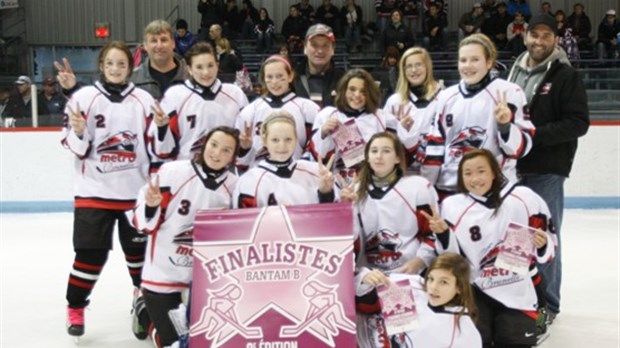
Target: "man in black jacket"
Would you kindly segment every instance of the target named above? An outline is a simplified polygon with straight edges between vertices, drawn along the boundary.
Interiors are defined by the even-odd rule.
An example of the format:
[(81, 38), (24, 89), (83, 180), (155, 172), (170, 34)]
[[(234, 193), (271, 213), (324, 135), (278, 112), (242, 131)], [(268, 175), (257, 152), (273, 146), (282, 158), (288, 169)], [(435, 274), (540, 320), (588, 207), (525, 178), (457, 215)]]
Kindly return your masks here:
[(332, 60), (335, 50), (335, 37), (331, 28), (324, 24), (315, 24), (309, 28), (305, 36), (304, 49), (305, 56), (296, 67), (296, 74), (294, 85), (296, 94), (302, 97), (308, 98), (314, 101), (322, 107), (327, 106), (334, 105), (335, 90), (338, 82), (344, 73), (341, 69), (337, 68)]
[(546, 265), (539, 266), (542, 271), (543, 280), (546, 284), (545, 295), (550, 323), (560, 310), (561, 256), (560, 231), (562, 220), (564, 196), (563, 187), (565, 179), (569, 176), (577, 148), (578, 138), (586, 134), (589, 126), (589, 115), (586, 91), (580, 76), (569, 64), (565, 55), (556, 48), (558, 43), (555, 21), (551, 16), (545, 14), (532, 17), (525, 38), (526, 51), (517, 58), (508, 78), (522, 87), (527, 95), (531, 120), (536, 127), (532, 150), (523, 158), (518, 161), (517, 169), (524, 185), (530, 187), (544, 199), (549, 207), (557, 236), (558, 242), (554, 260)]

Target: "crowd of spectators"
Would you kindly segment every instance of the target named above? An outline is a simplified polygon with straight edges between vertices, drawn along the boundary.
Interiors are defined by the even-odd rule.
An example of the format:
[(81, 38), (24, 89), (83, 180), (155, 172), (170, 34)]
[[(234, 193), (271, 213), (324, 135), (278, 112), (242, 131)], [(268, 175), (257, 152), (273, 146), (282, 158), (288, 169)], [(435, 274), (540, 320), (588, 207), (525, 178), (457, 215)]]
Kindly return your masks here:
[[(448, 31), (448, 0), (375, 0), (376, 14), (364, 14), (357, 0), (343, 0), (340, 8), (331, 0), (324, 0), (315, 8), (306, 0), (291, 4), (288, 15), (281, 24), (271, 19), (267, 8), (257, 9), (251, 0), (242, 0), (239, 8), (237, 0), (198, 0), (197, 10), (200, 14), (200, 26), (193, 34), (186, 19), (177, 19), (174, 24), (175, 57), (179, 62), (184, 55), (196, 42), (207, 41), (216, 49), (220, 63), (220, 74), (233, 74), (244, 71), (244, 61), (238, 40), (244, 40), (244, 45), (255, 40), (256, 52), (264, 54), (281, 53), (295, 64), (304, 53), (304, 40), (306, 32), (311, 25), (321, 23), (331, 27), (335, 38), (343, 38), (348, 53), (364, 52), (363, 40), (376, 41), (383, 61), (376, 71), (389, 71), (394, 68), (394, 64), (386, 64), (392, 56), (397, 58), (407, 49), (413, 46), (423, 46), (429, 51), (446, 51), (452, 37)], [(543, 2), (538, 10), (531, 8), (527, 0), (486, 0), (479, 2), (473, 2), (470, 10), (462, 14), (458, 23), (458, 42), (471, 34), (481, 32), (491, 39), (499, 51), (510, 52), (511, 56), (516, 57), (526, 50), (523, 38), (532, 15), (544, 13), (555, 18), (560, 45), (570, 60), (584, 58), (584, 52), (601, 60), (610, 59), (619, 59), (620, 23), (615, 9), (609, 9), (598, 25), (594, 28), (583, 3), (575, 3), (570, 14), (561, 9), (553, 9), (549, 2)], [(29, 92), (30, 78), (23, 76), (10, 88), (5, 87), (0, 95), (0, 114), (5, 118), (14, 115), (28, 117), (31, 113)], [(46, 79), (42, 85), (40, 114), (61, 113), (65, 100), (53, 80)], [(148, 52), (144, 45), (139, 45), (134, 55), (136, 66), (148, 59)], [(382, 87), (390, 90), (394, 88), (394, 71)], [(389, 75), (378, 73), (382, 78)]]

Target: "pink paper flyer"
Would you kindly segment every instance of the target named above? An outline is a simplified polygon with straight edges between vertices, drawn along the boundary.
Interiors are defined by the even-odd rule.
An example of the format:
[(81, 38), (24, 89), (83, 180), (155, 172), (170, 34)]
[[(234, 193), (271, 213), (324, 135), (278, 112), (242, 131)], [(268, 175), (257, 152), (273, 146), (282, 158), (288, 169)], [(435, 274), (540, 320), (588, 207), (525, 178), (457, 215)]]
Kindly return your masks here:
[(338, 203), (287, 207), (279, 206), (251, 209), (201, 212), (196, 217), (194, 235), (194, 273), (191, 302), (190, 347), (274, 348), (279, 347), (356, 347), (353, 277), (353, 257), (352, 209), (350, 204)]

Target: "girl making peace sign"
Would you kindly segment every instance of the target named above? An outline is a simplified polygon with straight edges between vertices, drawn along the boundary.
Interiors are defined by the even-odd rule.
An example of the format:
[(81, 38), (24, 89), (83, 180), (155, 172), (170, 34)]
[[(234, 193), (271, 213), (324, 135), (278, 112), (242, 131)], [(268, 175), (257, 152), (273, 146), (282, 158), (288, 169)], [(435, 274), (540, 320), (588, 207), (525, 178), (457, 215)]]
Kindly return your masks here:
[(424, 158), (420, 173), (435, 185), (441, 196), (455, 193), (457, 188), (457, 170), (459, 163), (465, 154), (474, 149), (482, 148), (489, 149), (500, 164), (503, 173), (512, 181), (516, 182), (516, 160), (526, 155), (531, 150), (534, 127), (529, 120), (525, 94), (518, 85), (495, 77), (492, 72), (497, 53), (493, 42), (483, 34), (473, 34), (460, 41), (458, 67), (461, 79), (459, 83), (446, 89), (439, 94), (431, 133), (425, 138)]
[(334, 178), (331, 172), (333, 157), (325, 167), (321, 162), (315, 163), (304, 160), (295, 160), (293, 156), (297, 142), (296, 124), (294, 118), (289, 114), (283, 111), (269, 116), (262, 122), (260, 135), (268, 153), (267, 157), (256, 166), (241, 176), (234, 194), (234, 203), (236, 208), (245, 208), (284, 204), (288, 205), (322, 203), (333, 202), (336, 198), (334, 186)]
[(273, 55), (266, 59), (259, 72), (259, 79), (266, 92), (266, 94), (255, 100), (242, 110), (236, 122), (236, 128), (242, 132), (241, 143), (241, 151), (237, 165), (242, 169), (252, 168), (267, 155), (259, 130), (266, 117), (276, 112), (285, 111), (295, 118), (297, 143), (293, 155), (294, 159), (299, 159), (309, 144), (312, 126), (320, 107), (309, 99), (300, 97), (291, 89), (295, 74), (288, 60), (278, 55)]
[(239, 146), (238, 131), (229, 127), (221, 126), (215, 128), (208, 133), (200, 151), (193, 160), (185, 160), (166, 163), (162, 166), (154, 180), (150, 180), (143, 188), (138, 197), (138, 203), (134, 210), (133, 223), (139, 231), (148, 234), (146, 258), (143, 271), (142, 288), (147, 309), (156, 329), (161, 346), (169, 346), (180, 339), (168, 313), (182, 305), (182, 292), (187, 290), (192, 278), (192, 263), (193, 221), (198, 210), (212, 208), (230, 208), (232, 204), (232, 192), (238, 178), (228, 170), (235, 159)]

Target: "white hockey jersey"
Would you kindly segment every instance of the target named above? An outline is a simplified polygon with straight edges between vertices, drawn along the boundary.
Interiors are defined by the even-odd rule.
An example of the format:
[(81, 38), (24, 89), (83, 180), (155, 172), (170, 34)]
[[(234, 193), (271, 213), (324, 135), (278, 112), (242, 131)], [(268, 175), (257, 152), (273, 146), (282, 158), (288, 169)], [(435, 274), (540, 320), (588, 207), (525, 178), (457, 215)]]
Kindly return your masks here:
[(463, 308), (455, 306), (448, 306), (432, 307), (428, 301), (428, 295), (424, 290), (423, 279), (416, 275), (390, 274), (390, 281), (409, 280), (416, 308), (418, 324), (416, 329), (391, 336), (387, 335), (383, 319), (381, 314), (366, 315), (358, 313), (357, 318), (357, 329), (358, 347), (363, 348), (388, 348), (392, 347), (407, 348), (482, 348), (482, 339), (471, 317), (466, 313), (459, 318), (458, 314)]
[(249, 167), (253, 167), (268, 155), (260, 135), (260, 129), (263, 122), (268, 116), (276, 112), (285, 111), (289, 113), (294, 119), (296, 124), (297, 144), (293, 155), (293, 159), (300, 159), (308, 147), (313, 123), (319, 110), (319, 106), (309, 99), (298, 97), (295, 93), (291, 92), (279, 98), (267, 96), (258, 98), (242, 110), (236, 123), (236, 128), (242, 133), (246, 126), (251, 126), (254, 131), (253, 142), (252, 147), (237, 158), (237, 166), (244, 169)]
[(164, 293), (177, 292), (187, 287), (192, 279), (192, 267), (193, 221), (198, 210), (224, 208), (230, 208), (232, 204), (232, 193), (238, 178), (227, 170), (219, 172), (206, 171), (204, 167), (192, 161), (182, 160), (163, 164), (158, 173), (160, 188), (163, 200), (152, 216), (148, 217), (145, 196), (148, 185), (143, 187), (138, 197), (138, 202), (130, 219), (138, 231), (148, 234), (145, 262), (142, 271), (142, 287), (155, 292)]
[[(526, 97), (520, 86), (510, 82), (497, 78), (490, 81), (486, 86), (475, 93), (468, 92), (462, 82), (446, 89), (439, 94), (431, 133), (426, 137), (421, 175), (429, 179), (439, 189), (452, 192), (456, 191), (458, 165), (462, 157), (473, 149), (484, 148), (490, 150), (495, 156), (505, 176), (510, 180), (516, 182), (516, 161), (526, 155), (531, 149), (534, 126), (529, 119)], [(495, 97), (506, 92), (508, 105), (512, 112), (512, 118), (508, 135), (503, 137), (498, 129), (494, 111), (498, 102)]]
[(153, 151), (160, 159), (192, 159), (194, 153), (198, 152), (205, 141), (207, 133), (214, 128), (220, 126), (234, 127), (241, 109), (248, 105), (248, 99), (240, 88), (232, 84), (222, 83), (217, 79), (210, 88), (204, 88), (187, 79), (184, 84), (172, 86), (167, 90), (161, 103), (162, 110), (170, 117), (169, 125), (159, 128), (154, 122), (150, 127), (149, 134), (153, 139)]
[[(547, 263), (553, 258), (557, 241), (549, 210), (543, 199), (527, 187), (507, 184), (502, 189), (503, 202), (495, 215), (495, 209), (489, 206), (485, 198), (469, 194), (460, 194), (448, 197), (442, 203), (442, 216), (450, 226), (449, 236), (439, 236), (436, 245), (439, 252), (448, 251), (460, 253), (471, 263), (473, 283), (489, 296), (504, 304), (508, 308), (526, 311), (536, 311), (538, 302), (532, 279), (537, 274), (536, 263), (532, 261), (529, 275), (521, 275), (495, 267), (494, 263), (502, 243), (505, 238), (507, 227), (511, 222), (544, 230), (547, 235), (547, 245), (537, 251), (536, 259), (537, 263)], [(447, 239), (447, 245), (443, 244)]]
[[(62, 145), (75, 154), (75, 208), (93, 208), (117, 210), (127, 210), (134, 206), (137, 193), (145, 182), (149, 167), (146, 132), (151, 119), (151, 110), (154, 100), (151, 95), (129, 83), (123, 91), (117, 92), (108, 91), (101, 82), (97, 82), (92, 86), (83, 87), (73, 94), (65, 110), (65, 125), (62, 131)], [(86, 121), (86, 130), (80, 139), (68, 123), (69, 107), (74, 111), (79, 109)]]
[(419, 169), (420, 165), (418, 157), (423, 158), (423, 156), (417, 156), (419, 148), (420, 142), (428, 135), (430, 131), (437, 102), (437, 97), (439, 93), (443, 88), (441, 84), (442, 89), (437, 92), (429, 101), (418, 98), (414, 93), (410, 92), (408, 100), (403, 101), (400, 94), (396, 93), (390, 96), (387, 100), (383, 110), (398, 117), (410, 116), (414, 121), (413, 128), (409, 131), (417, 136), (417, 140), (407, 152), (416, 156), (411, 158), (415, 161), (408, 167), (408, 173), (413, 174), (419, 174)]
[(383, 188), (369, 186), (366, 199), (354, 205), (362, 235), (358, 236), (360, 248), (358, 258), (356, 284), (361, 285), (361, 280), (371, 269), (378, 269), (388, 272), (403, 265), (407, 261), (416, 257), (422, 259), (427, 266), (436, 255), (434, 243), (434, 237), (428, 225), (428, 220), (421, 215), (420, 210), (432, 214), (431, 206), (437, 208), (437, 195), (431, 184), (424, 178), (418, 176), (400, 177), (394, 185)]
[[(268, 160), (263, 160), (259, 164), (242, 175), (239, 180), (233, 196), (233, 203), (235, 208), (261, 207), (280, 204), (289, 205), (312, 204), (321, 203), (318, 190), (319, 184), (319, 163), (302, 160), (293, 161), (283, 164), (275, 164)], [(334, 200), (337, 194), (334, 188)]]
[(333, 169), (334, 173), (340, 173), (344, 179), (352, 177), (355, 169), (346, 168), (340, 154), (336, 152), (336, 146), (331, 134), (322, 139), (321, 135), (321, 128), (326, 121), (330, 118), (337, 118), (341, 125), (350, 120), (354, 120), (362, 136), (363, 140), (367, 143), (375, 133), (386, 131), (391, 131), (397, 134), (404, 146), (408, 149), (412, 149), (417, 141), (417, 136), (413, 133), (414, 127), (409, 131), (402, 127), (394, 115), (379, 109), (374, 113), (370, 113), (364, 112), (356, 116), (350, 115), (340, 111), (334, 107), (326, 107), (321, 110), (317, 116), (313, 126), (310, 149), (314, 158), (318, 159), (319, 156), (324, 159), (330, 158), (334, 153), (336, 156)]

